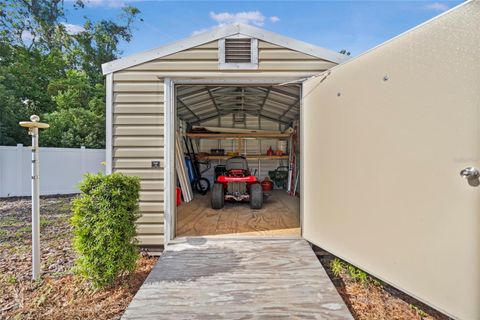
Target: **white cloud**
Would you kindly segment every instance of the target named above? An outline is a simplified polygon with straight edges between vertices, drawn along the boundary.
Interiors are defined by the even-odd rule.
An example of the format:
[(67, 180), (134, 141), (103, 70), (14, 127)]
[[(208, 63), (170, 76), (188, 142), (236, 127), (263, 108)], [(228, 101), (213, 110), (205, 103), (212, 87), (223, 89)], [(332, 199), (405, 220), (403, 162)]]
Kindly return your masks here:
[(210, 30), (214, 28), (219, 26), (223, 26), (228, 24), (239, 23), (248, 24), (260, 27), (264, 26), (266, 21), (274, 23), (278, 22), (281, 19), (277, 16), (273, 16), (267, 17), (258, 10), (254, 11), (245, 11), (233, 13), (231, 12), (221, 12), (217, 13), (213, 12), (210, 12), (210, 16), (218, 25), (208, 28), (203, 28), (192, 32), (192, 35), (196, 35)]
[(425, 4), (425, 9), (426, 9), (434, 11), (442, 12), (446, 11), (450, 9), (448, 5), (444, 3), (438, 2), (432, 2), (434, 3), (430, 3), (426, 5)]
[(274, 23), (279, 21), (281, 19), (277, 16), (272, 16), (268, 19), (270, 19), (270, 21)]
[(263, 26), (266, 18), (261, 12), (257, 10), (258, 11), (240, 12), (234, 13), (224, 12), (218, 13), (210, 12), (210, 17), (214, 20), (220, 25), (235, 23), (240, 23), (249, 24), (257, 26)]
[(62, 23), (65, 28), (66, 32), (71, 35), (75, 35), (81, 32), (85, 31), (85, 29), (81, 26), (79, 25), (66, 23)]

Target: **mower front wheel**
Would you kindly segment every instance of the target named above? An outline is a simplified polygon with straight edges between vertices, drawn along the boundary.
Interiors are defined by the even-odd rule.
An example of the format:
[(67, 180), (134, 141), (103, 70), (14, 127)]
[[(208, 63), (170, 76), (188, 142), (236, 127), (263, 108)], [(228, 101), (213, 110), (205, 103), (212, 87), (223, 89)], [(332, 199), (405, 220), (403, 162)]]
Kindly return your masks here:
[(213, 209), (217, 210), (223, 208), (224, 204), (224, 188), (223, 184), (219, 183), (215, 183), (213, 186), (211, 198), (211, 205)]
[(261, 184), (257, 183), (251, 185), (250, 192), (250, 207), (253, 209), (261, 209), (263, 205), (263, 192)]

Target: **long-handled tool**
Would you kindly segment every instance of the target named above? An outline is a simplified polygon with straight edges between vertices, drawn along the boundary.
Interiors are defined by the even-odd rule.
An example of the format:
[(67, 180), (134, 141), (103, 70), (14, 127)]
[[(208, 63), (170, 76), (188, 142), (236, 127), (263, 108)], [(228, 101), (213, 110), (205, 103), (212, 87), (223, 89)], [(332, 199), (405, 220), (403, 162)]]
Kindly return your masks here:
[(292, 141), (291, 152), (291, 161), (289, 165), (291, 174), (289, 181), (289, 187), (288, 187), (290, 196), (291, 195), (295, 195), (296, 191), (296, 184), (298, 180), (297, 159), (297, 154), (296, 156), (297, 148), (297, 141), (298, 137), (297, 135), (298, 133), (297, 126), (294, 126), (294, 131), (291, 137)]
[(210, 189), (210, 181), (207, 179), (202, 177), (200, 172), (199, 163), (196, 157), (192, 142), (190, 141), (190, 147), (188, 139), (184, 136), (184, 141), (187, 153), (189, 157), (193, 164), (192, 166), (194, 179), (193, 178), (192, 187), (200, 193), (200, 194), (205, 195)]

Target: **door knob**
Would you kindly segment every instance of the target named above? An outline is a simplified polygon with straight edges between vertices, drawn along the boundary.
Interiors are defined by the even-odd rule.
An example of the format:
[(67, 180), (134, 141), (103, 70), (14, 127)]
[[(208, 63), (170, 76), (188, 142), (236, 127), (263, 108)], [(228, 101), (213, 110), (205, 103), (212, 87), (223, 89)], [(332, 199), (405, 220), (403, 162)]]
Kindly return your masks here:
[(468, 180), (477, 179), (480, 177), (480, 172), (477, 168), (473, 167), (467, 167), (460, 171), (460, 175), (464, 178)]

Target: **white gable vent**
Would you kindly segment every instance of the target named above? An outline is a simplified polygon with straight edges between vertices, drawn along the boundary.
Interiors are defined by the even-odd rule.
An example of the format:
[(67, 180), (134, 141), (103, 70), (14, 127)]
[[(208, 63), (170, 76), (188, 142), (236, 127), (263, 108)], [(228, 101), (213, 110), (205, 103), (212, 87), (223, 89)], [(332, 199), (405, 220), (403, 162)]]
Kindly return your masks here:
[(239, 37), (233, 38), (225, 38), (219, 40), (219, 69), (258, 69), (258, 40), (256, 39)]

